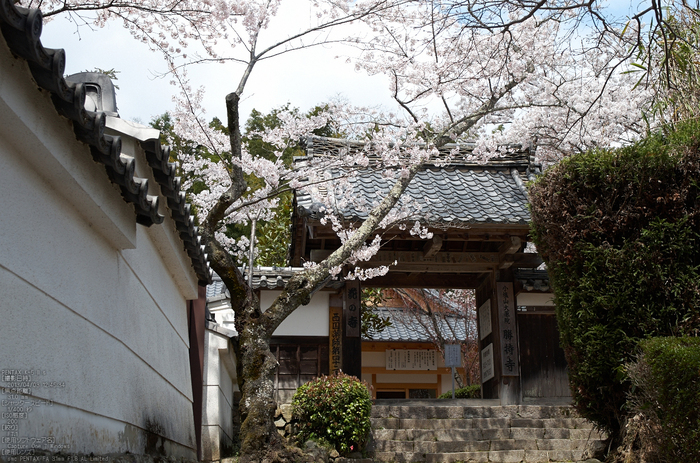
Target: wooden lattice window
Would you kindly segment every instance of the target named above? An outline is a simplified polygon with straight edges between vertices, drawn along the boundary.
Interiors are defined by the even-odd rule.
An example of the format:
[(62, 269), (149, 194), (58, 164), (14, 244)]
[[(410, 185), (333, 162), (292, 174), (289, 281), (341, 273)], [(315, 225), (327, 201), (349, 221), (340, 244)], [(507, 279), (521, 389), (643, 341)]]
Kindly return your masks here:
[(275, 385), (276, 399), (278, 403), (290, 403), (297, 388), (303, 384), (322, 375), (329, 373), (328, 346), (326, 341), (325, 343), (305, 344), (281, 344), (270, 346), (278, 361), (278, 366), (275, 376)]

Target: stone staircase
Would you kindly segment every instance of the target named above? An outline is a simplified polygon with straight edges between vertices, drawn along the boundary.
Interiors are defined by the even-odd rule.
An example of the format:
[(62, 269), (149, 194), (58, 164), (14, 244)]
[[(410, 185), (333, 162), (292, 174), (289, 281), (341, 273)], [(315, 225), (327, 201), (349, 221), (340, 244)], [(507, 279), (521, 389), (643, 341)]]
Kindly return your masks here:
[(545, 462), (582, 461), (603, 447), (604, 436), (598, 433), (588, 421), (577, 416), (568, 405), (525, 405), (501, 406), (499, 401), (476, 400), (391, 401), (378, 399), (372, 410), (372, 440), (369, 447), (375, 462), (424, 462), (428, 463), (449, 462)]

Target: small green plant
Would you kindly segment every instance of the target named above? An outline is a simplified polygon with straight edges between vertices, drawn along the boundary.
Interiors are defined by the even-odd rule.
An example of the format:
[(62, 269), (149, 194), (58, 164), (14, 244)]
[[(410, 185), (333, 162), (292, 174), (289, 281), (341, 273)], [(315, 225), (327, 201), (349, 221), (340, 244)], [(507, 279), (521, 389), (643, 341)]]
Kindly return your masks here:
[(355, 377), (341, 373), (334, 376), (323, 376), (301, 386), (294, 395), (292, 402), (293, 415), (297, 422), (295, 439), (301, 444), (311, 439), (324, 440), (331, 444), (342, 456), (364, 450), (371, 427), (370, 418), (372, 402), (368, 386)]
[[(481, 398), (481, 388), (479, 384), (474, 384), (467, 386), (455, 390), (455, 398), (464, 399)], [(437, 397), (440, 399), (452, 399), (452, 391), (449, 391)]]

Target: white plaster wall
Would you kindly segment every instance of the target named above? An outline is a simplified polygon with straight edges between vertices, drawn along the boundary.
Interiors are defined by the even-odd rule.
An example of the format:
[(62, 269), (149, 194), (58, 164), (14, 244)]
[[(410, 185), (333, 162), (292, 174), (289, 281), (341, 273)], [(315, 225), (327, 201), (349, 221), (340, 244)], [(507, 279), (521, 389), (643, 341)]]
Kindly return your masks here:
[(216, 296), (213, 298), (208, 298), (207, 303), (207, 307), (211, 314), (215, 315), (216, 324), (217, 324), (229, 330), (235, 331), (235, 315), (231, 307), (229, 299), (223, 296)]
[(386, 367), (386, 352), (362, 352), (362, 367)]
[[(103, 167), (93, 163), (87, 147), (76, 142), (69, 123), (61, 117), (28, 79), (26, 64), (9, 57), (2, 42), (0, 56), (4, 61), (0, 75), (0, 101), (14, 111), (15, 130), (0, 129), (0, 195), (4, 204), (0, 230), (0, 313), (0, 369), (43, 370), (45, 375), (31, 377), (37, 384), (25, 391), (31, 400), (48, 399), (53, 405), (36, 406), (17, 422), (19, 436), (35, 439), (52, 435), (65, 453), (145, 453), (146, 430), (155, 433), (154, 449), (176, 457), (195, 458), (195, 446), (185, 294), (191, 295), (191, 289), (177, 284), (172, 271), (164, 266), (162, 244), (154, 244), (154, 232), (135, 224), (134, 209), (123, 201), (116, 187), (109, 182)], [(22, 97), (22, 90), (27, 94), (24, 108), (9, 100)], [(26, 147), (41, 151), (44, 161), (34, 153), (24, 153)], [(44, 382), (55, 382), (62, 386), (50, 387)], [(174, 227), (167, 217), (164, 227)], [(44, 111), (43, 117), (36, 117), (36, 111)], [(50, 105), (42, 110), (42, 101)]]
[(203, 396), (204, 403), (202, 425), (202, 438), (203, 460), (208, 461), (218, 460), (225, 456), (225, 447), (231, 447), (233, 438), (233, 410), (234, 406), (233, 393), (239, 389), (236, 383), (235, 361), (228, 336), (207, 328), (205, 332), (204, 383)]
[(70, 121), (58, 116), (48, 93), (37, 90), (37, 86), (31, 79), (27, 63), (11, 54), (4, 41), (0, 39), (0, 62), (4, 63), (0, 68), (0, 132), (4, 137), (3, 152), (7, 149), (16, 154), (40, 173), (43, 182), (53, 187), (54, 193), (64, 201), (78, 206), (78, 211), (91, 225), (96, 232), (101, 234), (116, 247), (123, 248), (135, 247), (135, 223), (132, 219), (134, 210), (112, 191), (102, 187), (110, 182), (103, 167), (93, 162), (84, 162), (91, 159), (89, 148), (76, 140)]
[[(328, 336), (329, 328), (329, 292), (317, 292), (308, 305), (299, 307), (282, 322), (273, 335), (276, 336)], [(260, 299), (262, 311), (268, 308), (281, 291), (262, 291)]]
[(554, 306), (554, 297), (553, 293), (534, 293), (522, 292), (517, 295), (517, 306)]

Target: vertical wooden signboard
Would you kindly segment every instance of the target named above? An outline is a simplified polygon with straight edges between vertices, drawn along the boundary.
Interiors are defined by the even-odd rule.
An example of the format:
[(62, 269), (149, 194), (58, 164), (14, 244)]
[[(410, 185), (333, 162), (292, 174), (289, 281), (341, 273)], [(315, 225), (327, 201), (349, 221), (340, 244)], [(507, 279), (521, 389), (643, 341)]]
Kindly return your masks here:
[(360, 288), (359, 281), (355, 280), (353, 281), (347, 281), (345, 285), (346, 296), (345, 299), (345, 309), (346, 337), (360, 337)]
[(499, 313), (499, 329), (501, 352), (501, 371), (503, 376), (519, 376), (519, 345), (517, 333), (515, 300), (513, 294), (513, 283), (496, 282), (497, 296), (497, 301)]
[(331, 375), (338, 374), (342, 368), (342, 319), (343, 311), (342, 307), (337, 307), (331, 306), (329, 309), (330, 320), (329, 325), (329, 368)]

